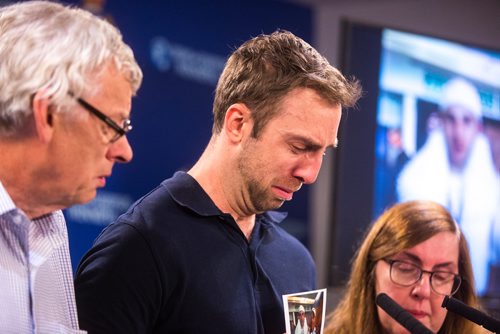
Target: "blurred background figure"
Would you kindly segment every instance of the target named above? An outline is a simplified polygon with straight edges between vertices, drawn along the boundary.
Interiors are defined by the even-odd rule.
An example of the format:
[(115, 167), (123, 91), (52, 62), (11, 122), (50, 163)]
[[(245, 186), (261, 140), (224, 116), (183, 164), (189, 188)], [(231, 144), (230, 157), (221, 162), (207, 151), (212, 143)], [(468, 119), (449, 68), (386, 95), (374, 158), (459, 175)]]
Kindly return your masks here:
[(435, 201), (445, 206), (452, 214), (469, 240), (471, 256), (479, 294), (485, 294), (489, 273), (489, 252), (491, 245), (490, 237), (495, 217), (500, 209), (500, 183), (492, 159), (489, 143), (482, 131), (481, 101), (477, 90), (470, 82), (458, 77), (448, 81), (443, 88), (439, 117), (440, 125), (430, 133), (424, 145), (403, 169), (397, 182), (398, 199), (402, 202), (417, 199), (426, 199)]
[(311, 310), (311, 316), (310, 333), (313, 334), (319, 334), (320, 332), (320, 326), (321, 321), (318, 317), (316, 309), (313, 307)]
[(375, 181), (373, 218), (375, 218), (383, 212), (386, 207), (397, 203), (396, 181), (403, 167), (410, 160), (403, 147), (402, 126), (402, 102), (400, 98), (388, 93), (382, 93), (379, 104), (379, 112), (377, 116), (377, 122), (381, 127), (380, 131), (377, 135), (376, 156), (376, 172)]

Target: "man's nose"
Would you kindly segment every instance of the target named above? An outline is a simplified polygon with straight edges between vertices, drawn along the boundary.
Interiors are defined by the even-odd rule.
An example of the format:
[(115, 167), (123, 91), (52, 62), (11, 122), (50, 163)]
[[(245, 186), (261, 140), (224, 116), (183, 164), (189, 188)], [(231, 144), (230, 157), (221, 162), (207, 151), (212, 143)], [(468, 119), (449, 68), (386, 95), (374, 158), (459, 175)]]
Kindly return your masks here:
[(317, 153), (311, 154), (304, 157), (302, 161), (300, 162), (298, 167), (294, 171), (294, 176), (299, 179), (305, 184), (311, 184), (315, 182), (317, 178), (322, 164), (323, 159), (323, 155), (322, 151)]
[(106, 159), (122, 163), (127, 163), (132, 160), (133, 156), (133, 151), (130, 145), (126, 136), (123, 136), (115, 142), (110, 145), (106, 154)]

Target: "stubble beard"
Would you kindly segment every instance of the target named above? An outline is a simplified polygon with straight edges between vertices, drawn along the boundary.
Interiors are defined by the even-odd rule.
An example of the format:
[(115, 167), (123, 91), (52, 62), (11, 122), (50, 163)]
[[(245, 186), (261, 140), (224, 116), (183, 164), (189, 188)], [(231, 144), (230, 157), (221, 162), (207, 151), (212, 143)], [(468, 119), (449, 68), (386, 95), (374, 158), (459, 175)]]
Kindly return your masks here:
[(266, 176), (258, 172), (259, 168), (253, 164), (249, 155), (243, 154), (238, 161), (239, 174), (241, 178), (243, 196), (246, 197), (248, 204), (255, 213), (260, 213), (281, 207), (284, 201), (276, 198), (273, 198), (269, 188), (261, 180)]
[(264, 187), (256, 180), (249, 180), (246, 187), (248, 194), (250, 200), (252, 204), (257, 212), (264, 212), (266, 211), (280, 208), (283, 204), (285, 200), (280, 200), (276, 198), (272, 198), (268, 193)]

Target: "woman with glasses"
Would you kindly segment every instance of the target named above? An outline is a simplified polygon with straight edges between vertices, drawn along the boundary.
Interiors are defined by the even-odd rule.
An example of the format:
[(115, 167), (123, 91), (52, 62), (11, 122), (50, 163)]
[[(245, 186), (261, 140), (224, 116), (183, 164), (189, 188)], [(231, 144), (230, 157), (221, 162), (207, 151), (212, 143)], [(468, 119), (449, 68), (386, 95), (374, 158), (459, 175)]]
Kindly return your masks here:
[(481, 328), (465, 319), (440, 307), (445, 295), (450, 295), (473, 307), (477, 308), (471, 264), (466, 241), (458, 226), (445, 208), (438, 204), (430, 201), (410, 201), (393, 206), (381, 215), (368, 231), (365, 238), (354, 259), (346, 292), (335, 311), (330, 315), (325, 333), (348, 333), (357, 334), (368, 333), (372, 334), (383, 333), (392, 334), (409, 332), (376, 305), (375, 298), (380, 293), (385, 293), (434, 333), (463, 333), (472, 334), (481, 332)]

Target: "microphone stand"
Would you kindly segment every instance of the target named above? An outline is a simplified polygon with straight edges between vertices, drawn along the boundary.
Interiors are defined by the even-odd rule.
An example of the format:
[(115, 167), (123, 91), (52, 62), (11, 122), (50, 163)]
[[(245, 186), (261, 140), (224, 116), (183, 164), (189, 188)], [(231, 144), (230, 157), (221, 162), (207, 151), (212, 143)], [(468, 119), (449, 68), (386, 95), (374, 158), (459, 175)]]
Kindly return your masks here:
[(445, 297), (441, 306), (452, 312), (456, 313), (494, 333), (500, 333), (500, 321), (478, 310), (467, 305), (461, 301), (457, 299), (451, 297), (445, 296)]

